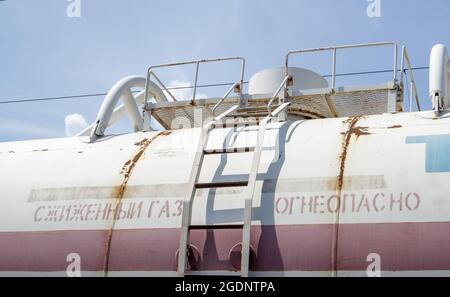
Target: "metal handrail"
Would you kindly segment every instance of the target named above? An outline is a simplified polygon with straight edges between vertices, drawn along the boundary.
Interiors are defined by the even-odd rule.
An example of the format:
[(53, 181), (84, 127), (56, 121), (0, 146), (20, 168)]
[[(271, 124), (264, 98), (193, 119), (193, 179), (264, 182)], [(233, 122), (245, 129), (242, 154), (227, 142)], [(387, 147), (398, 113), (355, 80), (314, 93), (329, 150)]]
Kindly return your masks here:
[(224, 95), (214, 106), (212, 109), (212, 112), (215, 117), (215, 112), (216, 110), (223, 102), (231, 93), (234, 90), (239, 90), (240, 93), (241, 91), (241, 87), (239, 83), (235, 83)]
[[(162, 82), (159, 78), (155, 73), (151, 73), (149, 77), (150, 77), (151, 80), (151, 75), (153, 75), (157, 81), (162, 87), (165, 92), (171, 97), (174, 102), (178, 101), (168, 89)], [(145, 105), (146, 103), (147, 105), (148, 98), (147, 96), (148, 92), (147, 88), (149, 80), (147, 77), (146, 83), (146, 87), (145, 85), (146, 91)]]
[(286, 102), (281, 105), (270, 114), (270, 116), (276, 117), (277, 116), (282, 112), (284, 112), (286, 109), (287, 108), (291, 105), (291, 102)]
[[(410, 94), (409, 102), (410, 112), (414, 111), (413, 110), (413, 97), (415, 97), (416, 103), (419, 112), (421, 109), (420, 102), (419, 98), (415, 80), (414, 77), (411, 64), (407, 50), (406, 46), (403, 46), (402, 49), (401, 73), (401, 82), (403, 82), (403, 76), (407, 69), (408, 71), (411, 79), (410, 88)], [(405, 68), (405, 62), (406, 64), (407, 68), (406, 70)]]
[(271, 99), (268, 103), (267, 105), (268, 111), (269, 116), (271, 113), (271, 106), (273, 103), (273, 102), (278, 96), (282, 89), (287, 87), (287, 82), (293, 77), (289, 75), (287, 75), (283, 80), (279, 87), (278, 88), (275, 92)]
[[(325, 51), (333, 51), (332, 77), (332, 89), (335, 90), (336, 88), (336, 80), (337, 50), (343, 49), (358, 48), (372, 47), (385, 46), (389, 45), (394, 47), (394, 67), (393, 71), (394, 75), (394, 81), (397, 81), (398, 63), (398, 47), (397, 43), (393, 42), (380, 42), (376, 43), (359, 44), (339, 46), (327, 47), (306, 49), (294, 50), (288, 52), (285, 57), (285, 76), (289, 75), (289, 57), (294, 54), (298, 54), (314, 52)], [(287, 86), (285, 91), (287, 93)]]
[(153, 76), (161, 85), (164, 91), (166, 91), (173, 100), (177, 101), (173, 95), (165, 86), (157, 76), (155, 75), (154, 70), (158, 68), (162, 68), (178, 66), (194, 64), (196, 65), (195, 76), (193, 90), (193, 94), (192, 103), (195, 104), (195, 99), (196, 99), (198, 79), (200, 64), (207, 63), (216, 62), (220, 62), (234, 60), (241, 60), (241, 69), (240, 84), (241, 88), (239, 88), (239, 98), (242, 98), (242, 88), (244, 81), (245, 63), (245, 59), (242, 57), (225, 57), (223, 58), (205, 59), (180, 62), (163, 64), (155, 65), (149, 67), (147, 72), (145, 104), (147, 108), (148, 101), (148, 97), (147, 86)]

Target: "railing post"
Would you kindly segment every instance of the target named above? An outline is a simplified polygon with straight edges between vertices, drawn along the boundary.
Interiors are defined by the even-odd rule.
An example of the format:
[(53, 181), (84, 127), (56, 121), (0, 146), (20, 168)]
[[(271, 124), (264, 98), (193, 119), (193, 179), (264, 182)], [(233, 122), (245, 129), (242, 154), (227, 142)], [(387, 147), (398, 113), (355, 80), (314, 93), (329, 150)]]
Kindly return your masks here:
[(400, 67), (400, 82), (402, 85), (404, 81), (405, 69), (405, 62), (406, 46), (403, 45), (402, 48), (401, 66)]
[(145, 91), (144, 98), (144, 110), (148, 110), (148, 90), (149, 86), (148, 86), (150, 79), (149, 74), (150, 68), (147, 72), (146, 80), (145, 84), (144, 93)]
[[(289, 76), (289, 59), (290, 53), (289, 51), (286, 55), (285, 60), (285, 78)], [(287, 98), (289, 94), (288, 93), (288, 85), (286, 82), (284, 89), (284, 97)]]
[(198, 79), (199, 68), (200, 62), (197, 62), (196, 65), (196, 69), (194, 85), (193, 94), (192, 104), (195, 105), (196, 93), (197, 89)]
[(245, 65), (245, 59), (242, 59), (241, 77), (239, 89), (239, 105), (242, 106), (244, 105), (243, 98), (244, 79)]
[[(402, 61), (402, 69), (404, 66), (405, 75), (407, 70), (410, 75), (411, 82), (410, 101), (410, 109), (412, 112), (412, 100), (415, 98), (418, 111), (421, 111), (420, 101), (419, 98), (415, 81), (414, 75), (409, 57), (407, 50), (405, 46), (403, 46)], [(404, 74), (402, 71), (402, 79), (403, 81), (403, 76)]]
[(398, 63), (398, 47), (397, 43), (394, 43), (394, 81), (397, 81), (397, 77)]
[(336, 75), (337, 57), (337, 50), (335, 47), (333, 50), (333, 57), (332, 74), (332, 90), (334, 91), (336, 88)]

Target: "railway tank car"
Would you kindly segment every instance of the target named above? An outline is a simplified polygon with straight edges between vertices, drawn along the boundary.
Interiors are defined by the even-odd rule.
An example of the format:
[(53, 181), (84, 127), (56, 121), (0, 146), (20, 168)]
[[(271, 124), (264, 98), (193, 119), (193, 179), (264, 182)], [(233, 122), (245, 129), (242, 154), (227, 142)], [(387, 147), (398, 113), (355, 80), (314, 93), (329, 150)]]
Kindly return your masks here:
[[(249, 94), (242, 94), (245, 61), (239, 57), (184, 62), (150, 67), (146, 77), (128, 77), (117, 83), (106, 96), (95, 122), (76, 137), (0, 143), (0, 154), (2, 205), (0, 209), (0, 276), (20, 275), (66, 276), (78, 268), (82, 276), (165, 276), (204, 275), (276, 276), (365, 276), (371, 273), (386, 276), (450, 275), (450, 162), (449, 63), (446, 46), (438, 45), (432, 49), (430, 68), (430, 97), (433, 103), (433, 111), (403, 112), (403, 92), (411, 87), (410, 107), (417, 95), (413, 77), (411, 85), (404, 84), (404, 73), (412, 73), (405, 46), (399, 60), (397, 43), (388, 42), (291, 51), (286, 55), (285, 67), (261, 72), (250, 79)], [(306, 52), (329, 51), (335, 52), (351, 48), (390, 46), (394, 49), (393, 79), (384, 84), (360, 87), (336, 87), (336, 66), (330, 84), (319, 75), (309, 70), (291, 67), (288, 57)], [(200, 64), (236, 60), (243, 62), (240, 80), (221, 98), (196, 99), (195, 91), (191, 101), (177, 101), (156, 74), (158, 68), (189, 64)], [(107, 135), (107, 128), (128, 114), (135, 132), (121, 135)], [(151, 117), (166, 129), (154, 132), (149, 125)], [(131, 88), (143, 88), (139, 94), (133, 95)]]

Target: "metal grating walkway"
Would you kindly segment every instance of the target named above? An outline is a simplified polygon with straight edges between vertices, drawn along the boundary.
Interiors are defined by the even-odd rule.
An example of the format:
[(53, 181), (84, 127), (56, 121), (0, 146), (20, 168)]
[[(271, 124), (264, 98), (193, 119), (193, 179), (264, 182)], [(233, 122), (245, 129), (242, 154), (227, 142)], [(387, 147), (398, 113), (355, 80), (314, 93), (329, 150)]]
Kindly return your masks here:
[[(289, 118), (293, 119), (298, 118), (316, 119), (380, 114), (388, 112), (394, 112), (401, 111), (401, 104), (397, 101), (402, 98), (402, 90), (399, 85), (392, 83), (382, 85), (357, 88), (341, 88), (334, 92), (330, 89), (325, 89), (291, 92), (288, 101), (292, 103), (287, 110)], [(212, 109), (221, 98), (215, 99), (197, 99), (194, 106), (191, 101), (184, 101), (149, 104), (148, 108), (152, 116), (167, 129), (176, 129), (194, 127), (200, 127), (213, 118), (213, 114)], [(243, 95), (245, 100), (248, 102), (248, 107), (265, 107), (270, 100), (271, 94), (266, 95)], [(239, 102), (237, 97), (229, 97), (218, 107), (216, 112), (220, 114)]]

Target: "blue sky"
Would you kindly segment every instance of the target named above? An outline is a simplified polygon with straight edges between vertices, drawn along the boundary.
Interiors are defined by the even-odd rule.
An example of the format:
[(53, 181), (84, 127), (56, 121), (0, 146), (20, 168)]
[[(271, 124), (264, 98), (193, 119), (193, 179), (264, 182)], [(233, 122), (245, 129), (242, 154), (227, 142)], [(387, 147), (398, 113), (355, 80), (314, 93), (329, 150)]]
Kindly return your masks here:
[[(450, 46), (450, 2), (446, 0), (381, 0), (381, 18), (369, 18), (366, 13), (368, 2), (364, 0), (195, 0), (188, 1), (176, 0), (81, 0), (81, 18), (69, 18), (65, 12), (69, 3), (65, 0), (7, 0), (0, 2), (0, 101), (106, 92), (120, 78), (132, 74), (144, 75), (149, 65), (182, 60), (222, 56), (244, 56), (247, 62), (246, 79), (259, 70), (282, 65), (285, 53), (292, 49), (391, 40), (407, 45), (414, 67), (428, 66), (429, 54), (433, 45), (440, 42)], [(0, 141), (7, 141), (65, 136), (64, 118), (69, 114), (78, 113), (93, 122), (103, 97), (90, 98), (63, 101), (11, 104), (0, 104)], [(342, 53), (339, 58), (338, 72), (389, 69), (391, 65), (391, 52), (387, 50)], [(200, 83), (235, 81), (238, 75), (237, 64), (215, 69), (208, 67), (201, 74)], [(306, 67), (327, 75), (331, 70), (327, 55), (294, 60), (295, 66)], [(429, 108), (427, 95), (428, 71), (416, 71), (416, 78), (423, 105)], [(184, 68), (162, 75), (166, 81), (190, 82), (192, 69)], [(373, 80), (384, 81), (386, 77), (364, 77), (366, 83)], [(205, 94), (213, 95), (223, 90), (202, 90)], [(347, 84), (347, 80), (338, 80), (338, 84)]]

